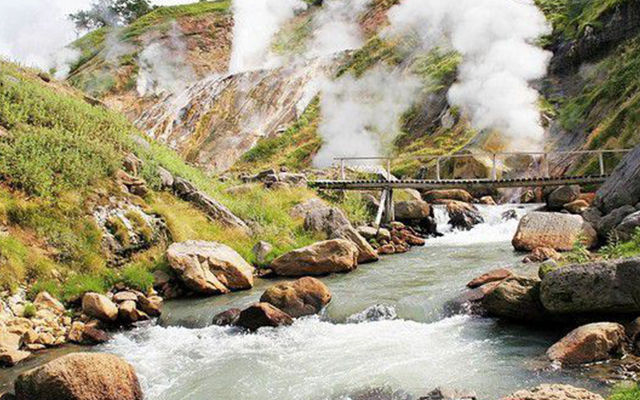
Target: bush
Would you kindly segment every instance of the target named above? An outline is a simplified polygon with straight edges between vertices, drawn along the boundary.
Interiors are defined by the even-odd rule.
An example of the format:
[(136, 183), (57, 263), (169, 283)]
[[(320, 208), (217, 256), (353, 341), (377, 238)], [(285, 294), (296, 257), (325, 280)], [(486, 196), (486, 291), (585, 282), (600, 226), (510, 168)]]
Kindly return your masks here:
[(640, 386), (637, 384), (633, 384), (628, 386), (619, 386), (615, 387), (612, 394), (607, 400), (636, 400), (640, 399)]
[(141, 263), (127, 265), (122, 271), (120, 281), (130, 288), (138, 290), (145, 293), (153, 287), (154, 277), (152, 273)]
[(28, 318), (28, 319), (32, 318), (36, 316), (36, 310), (35, 306), (31, 303), (27, 303), (24, 308), (23, 315), (24, 318)]

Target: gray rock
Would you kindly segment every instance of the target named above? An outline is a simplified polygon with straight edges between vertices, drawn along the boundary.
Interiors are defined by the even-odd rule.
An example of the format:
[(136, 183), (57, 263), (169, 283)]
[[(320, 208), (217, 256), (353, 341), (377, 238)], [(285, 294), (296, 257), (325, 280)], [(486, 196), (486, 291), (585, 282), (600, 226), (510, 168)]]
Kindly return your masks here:
[(329, 237), (331, 239), (346, 239), (353, 243), (358, 249), (358, 263), (361, 264), (378, 261), (379, 257), (377, 253), (365, 238), (360, 235), (354, 228), (349, 225), (348, 226), (344, 226), (333, 232)]
[(409, 201), (401, 201), (395, 203), (395, 216), (397, 220), (402, 221), (410, 221), (421, 220), (430, 216), (430, 208), (429, 204), (421, 200), (413, 200)]
[(563, 186), (556, 189), (549, 195), (547, 202), (547, 206), (549, 210), (554, 211), (558, 211), (562, 209), (564, 205), (570, 203), (579, 198), (581, 192), (580, 187), (576, 185), (570, 186)]
[(540, 300), (540, 281), (538, 278), (526, 277), (513, 277), (503, 281), (494, 289), (485, 295), (482, 301), (482, 305), (489, 314), (505, 318), (529, 322), (548, 321), (548, 314), (544, 308)]
[(537, 248), (544, 247), (550, 248), (560, 251), (570, 251), (578, 240), (582, 239), (584, 244), (588, 247), (594, 246), (596, 239), (596, 233), (589, 223), (585, 222), (581, 216), (558, 213), (532, 212), (523, 217), (520, 222), (512, 243), (516, 250), (527, 251), (532, 251)]
[(566, 266), (549, 272), (545, 275), (541, 285), (541, 301), (545, 308), (553, 313), (596, 313), (623, 314), (640, 312), (640, 262), (640, 258), (627, 259)]
[(226, 207), (205, 193), (198, 190), (191, 182), (179, 177), (174, 181), (174, 189), (177, 195), (184, 200), (192, 203), (204, 211), (212, 219), (220, 222), (225, 225), (239, 229), (251, 235), (251, 230), (244, 221), (235, 215)]
[(602, 238), (606, 238), (608, 234), (622, 222), (624, 218), (633, 213), (635, 213), (635, 207), (629, 205), (625, 205), (612, 211), (601, 219), (599, 225), (597, 226), (597, 230), (599, 234)]
[(174, 178), (172, 174), (167, 170), (161, 167), (158, 167), (157, 171), (161, 181), (162, 188), (172, 188), (174, 184)]
[(581, 214), (584, 220), (589, 223), (593, 227), (597, 228), (598, 227), (603, 216), (599, 209), (595, 207), (590, 207), (581, 213), (583, 214)]
[(640, 210), (625, 217), (615, 230), (619, 238), (624, 241), (628, 241), (632, 239), (636, 231), (636, 229), (640, 228)]
[(324, 208), (316, 208), (309, 211), (306, 215), (304, 222), (304, 228), (309, 231), (319, 233), (323, 233), (328, 236), (343, 227), (350, 227), (351, 225), (344, 212), (337, 208), (326, 207)]
[(604, 214), (608, 214), (612, 211), (626, 205), (636, 205), (640, 200), (640, 146), (636, 146), (632, 152), (625, 156), (609, 178), (600, 188), (597, 193), (593, 204), (600, 209)]
[(252, 251), (256, 258), (257, 264), (265, 264), (267, 260), (267, 256), (273, 251), (273, 246), (265, 241), (260, 241), (253, 247)]

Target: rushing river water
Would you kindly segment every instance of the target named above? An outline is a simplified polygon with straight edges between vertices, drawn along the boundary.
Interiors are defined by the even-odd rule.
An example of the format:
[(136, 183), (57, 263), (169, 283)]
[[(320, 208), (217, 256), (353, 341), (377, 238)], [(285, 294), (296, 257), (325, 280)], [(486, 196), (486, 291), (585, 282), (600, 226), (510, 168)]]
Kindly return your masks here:
[[(414, 399), (438, 386), (475, 390), (481, 399), (496, 399), (518, 389), (544, 383), (566, 382), (594, 389), (593, 383), (578, 373), (547, 370), (543, 358), (545, 350), (564, 333), (501, 323), (493, 319), (465, 316), (446, 316), (442, 311), (444, 303), (461, 292), (466, 282), (491, 268), (509, 266), (523, 273), (535, 273), (535, 267), (526, 267), (519, 262), (524, 255), (514, 253), (510, 241), (517, 227), (518, 220), (502, 221), (501, 214), (513, 206), (482, 207), (486, 222), (467, 232), (450, 232), (445, 211), (437, 208), (436, 214), (443, 237), (429, 240), (425, 248), (415, 248), (409, 253), (386, 257), (380, 262), (360, 266), (355, 272), (322, 278), (332, 291), (333, 300), (321, 316), (299, 319), (291, 327), (265, 328), (254, 334), (210, 325), (214, 315), (231, 307), (242, 307), (256, 301), (272, 281), (259, 280), (253, 290), (205, 299), (193, 299), (168, 302), (159, 325), (144, 326), (118, 335), (108, 344), (97, 349), (121, 355), (136, 367), (148, 400), (287, 400), (362, 399), (353, 394), (375, 388), (387, 388), (398, 399)], [(528, 210), (519, 208), (519, 218)]]

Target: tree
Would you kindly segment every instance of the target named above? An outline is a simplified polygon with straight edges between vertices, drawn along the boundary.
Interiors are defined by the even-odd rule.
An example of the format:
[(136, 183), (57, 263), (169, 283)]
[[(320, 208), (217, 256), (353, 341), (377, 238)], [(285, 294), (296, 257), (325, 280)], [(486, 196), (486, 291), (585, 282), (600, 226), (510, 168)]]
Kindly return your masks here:
[(85, 31), (97, 29), (106, 26), (120, 26), (129, 24), (138, 18), (152, 11), (155, 7), (151, 5), (148, 0), (94, 0), (89, 9), (79, 11), (68, 16), (74, 23), (78, 31)]

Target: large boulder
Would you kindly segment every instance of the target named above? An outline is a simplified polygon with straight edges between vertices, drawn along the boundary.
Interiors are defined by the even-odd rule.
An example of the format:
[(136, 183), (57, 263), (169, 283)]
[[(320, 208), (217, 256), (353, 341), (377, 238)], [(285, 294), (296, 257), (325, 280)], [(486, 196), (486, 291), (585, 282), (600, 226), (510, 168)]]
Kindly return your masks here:
[(353, 243), (358, 249), (358, 263), (361, 264), (378, 261), (379, 257), (377, 253), (365, 238), (358, 233), (350, 224), (349, 226), (344, 226), (333, 232), (329, 237), (331, 239), (344, 239)]
[(249, 289), (253, 287), (253, 276), (254, 268), (235, 251), (227, 246), (216, 242), (194, 241), (188, 241), (180, 243), (174, 243), (167, 249), (167, 258), (171, 267), (186, 286), (198, 294), (208, 295), (226, 293), (230, 291)]
[(601, 218), (597, 226), (597, 230), (602, 238), (607, 238), (610, 233), (628, 216), (636, 212), (635, 207), (630, 205), (625, 205), (614, 210), (609, 213)]
[(84, 314), (98, 319), (104, 322), (115, 322), (118, 317), (118, 307), (106, 296), (96, 293), (86, 293), (82, 299), (82, 310)]
[(621, 353), (625, 342), (625, 329), (621, 324), (604, 322), (602, 323), (594, 323), (582, 326), (574, 330), (547, 350), (547, 357), (553, 362), (558, 362), (564, 365), (575, 365), (600, 361), (607, 360), (613, 355)]
[(334, 231), (346, 226), (351, 226), (350, 222), (342, 210), (336, 208), (327, 207), (323, 208), (318, 208), (310, 210), (305, 217), (304, 224), (304, 228), (309, 231), (329, 235)]
[(42, 366), (19, 375), (15, 383), (15, 392), (17, 399), (23, 400), (143, 400), (143, 394), (136, 374), (132, 366), (116, 356), (107, 354), (81, 353), (76, 353), (59, 358)]
[(275, 259), (272, 263), (270, 267), (277, 275), (284, 276), (317, 276), (326, 275), (332, 273), (340, 273), (352, 271), (358, 266), (357, 262), (359, 253), (358, 249), (352, 242), (342, 239), (334, 239), (332, 240), (322, 241), (300, 249), (289, 252)]
[(556, 189), (548, 196), (547, 203), (547, 208), (552, 211), (558, 211), (562, 210), (565, 205), (570, 203), (576, 200), (580, 197), (581, 191), (579, 186), (575, 185), (569, 186), (562, 186)]
[(446, 190), (433, 190), (426, 192), (423, 196), (424, 200), (429, 203), (433, 203), (442, 200), (455, 200), (469, 203), (473, 201), (473, 196), (466, 191), (461, 189), (450, 189)]
[(640, 146), (636, 146), (632, 152), (625, 156), (608, 179), (600, 188), (597, 193), (593, 204), (602, 211), (605, 215), (616, 209), (625, 205), (634, 205), (640, 202)]
[(548, 314), (544, 308), (540, 300), (540, 280), (537, 278), (516, 276), (504, 280), (492, 290), (484, 296), (482, 303), (483, 308), (490, 314), (496, 316), (505, 318), (530, 322), (547, 320)]
[(581, 388), (577, 388), (569, 385), (555, 384), (544, 384), (534, 388), (525, 390), (521, 390), (501, 399), (502, 400), (604, 400), (602, 396), (593, 393)]
[(470, 230), (476, 225), (484, 222), (483, 218), (480, 214), (478, 210), (474, 205), (458, 201), (451, 201), (446, 204), (447, 211), (449, 215), (450, 219), (449, 223), (453, 228), (465, 230)]
[(595, 231), (591, 225), (583, 220), (582, 216), (559, 213), (531, 212), (522, 218), (512, 241), (514, 248), (521, 251), (532, 251), (537, 248), (546, 247), (561, 251), (570, 251), (578, 240), (582, 240), (587, 247), (591, 247), (596, 243), (597, 235)]
[(624, 241), (628, 241), (632, 239), (635, 235), (637, 229), (640, 228), (640, 211), (639, 211), (626, 216), (622, 221), (616, 228), (616, 232), (620, 240)]
[(423, 201), (419, 200), (413, 200), (409, 201), (399, 201), (394, 204), (395, 216), (397, 220), (405, 222), (406, 221), (412, 221), (421, 220), (430, 216), (430, 208), (429, 204)]
[(603, 261), (585, 264), (565, 266), (549, 272), (545, 275), (541, 285), (541, 300), (546, 309), (554, 313), (640, 313), (640, 258), (633, 258), (611, 261)]
[(317, 279), (310, 277), (304, 277), (292, 282), (285, 282), (277, 284), (268, 288), (260, 298), (260, 302), (268, 303), (278, 308), (284, 312), (295, 318), (319, 313), (331, 300), (331, 293), (327, 286)]
[(237, 321), (236, 324), (241, 327), (249, 330), (254, 331), (262, 327), (276, 327), (286, 325), (291, 325), (293, 321), (292, 317), (272, 305), (268, 303), (257, 303), (249, 307), (241, 312)]

